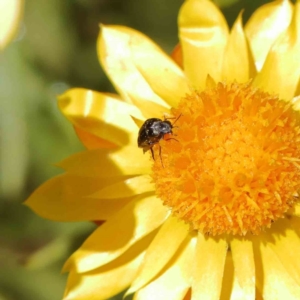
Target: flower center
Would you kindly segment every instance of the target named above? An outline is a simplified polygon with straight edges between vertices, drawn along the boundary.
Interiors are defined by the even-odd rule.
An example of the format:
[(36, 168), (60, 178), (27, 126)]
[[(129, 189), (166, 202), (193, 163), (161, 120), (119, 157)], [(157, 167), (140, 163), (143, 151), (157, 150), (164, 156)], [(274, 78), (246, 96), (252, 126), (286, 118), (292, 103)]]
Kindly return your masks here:
[[(165, 135), (163, 140), (153, 147), (156, 159), (153, 166), (153, 178), (156, 185), (156, 192), (166, 206), (172, 208), (172, 213), (190, 225), (191, 229), (214, 235), (226, 233), (244, 235), (249, 231), (256, 234), (276, 220), (282, 217), (297, 199), (300, 185), (300, 114), (292, 109), (290, 104), (262, 91), (255, 89), (249, 84), (230, 84), (218, 83), (215, 88), (201, 92), (196, 91), (182, 99), (178, 107), (172, 111), (175, 116), (180, 116), (173, 129), (174, 136)], [(161, 147), (161, 161), (159, 157), (159, 147)]]

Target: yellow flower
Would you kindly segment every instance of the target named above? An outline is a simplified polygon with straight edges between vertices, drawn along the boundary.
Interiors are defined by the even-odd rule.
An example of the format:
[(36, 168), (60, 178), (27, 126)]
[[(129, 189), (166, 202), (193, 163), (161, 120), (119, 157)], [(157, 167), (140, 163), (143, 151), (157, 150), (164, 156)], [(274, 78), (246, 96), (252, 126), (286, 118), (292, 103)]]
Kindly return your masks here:
[(1, 0), (0, 3), (0, 50), (3, 50), (11, 41), (15, 36), (19, 28), (19, 24), (22, 16), (23, 8), (23, 0)]
[[(241, 13), (229, 33), (226, 21), (216, 6), (208, 0), (186, 0), (179, 13), (179, 45), (170, 57), (148, 38), (141, 33), (123, 26), (102, 26), (97, 46), (100, 62), (120, 96), (79, 89), (71, 89), (59, 98), (59, 108), (75, 127), (79, 137), (88, 150), (70, 157), (59, 164), (66, 172), (48, 181), (33, 193), (26, 203), (41, 216), (60, 221), (105, 220), (65, 264), (64, 270), (70, 272), (64, 299), (106, 299), (128, 287), (127, 294), (135, 293), (135, 299), (300, 299), (300, 207), (299, 203), (300, 171), (300, 106), (299, 102), (300, 46), (300, 1), (294, 5), (285, 0), (272, 2), (258, 9), (243, 29)], [(173, 126), (173, 134), (166, 134), (152, 146), (154, 161), (149, 150), (144, 156), (142, 149), (137, 147), (138, 128), (149, 118), (164, 118), (164, 113)]]

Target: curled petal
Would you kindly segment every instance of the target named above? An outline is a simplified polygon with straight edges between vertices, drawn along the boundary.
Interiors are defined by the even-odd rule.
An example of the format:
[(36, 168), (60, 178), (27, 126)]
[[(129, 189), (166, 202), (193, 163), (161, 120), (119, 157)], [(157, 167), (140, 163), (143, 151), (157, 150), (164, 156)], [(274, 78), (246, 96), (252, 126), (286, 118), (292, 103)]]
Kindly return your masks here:
[(300, 2), (298, 1), (295, 6), (293, 17), (289, 26), (278, 38), (271, 48), (260, 73), (259, 72), (253, 83), (255, 86), (263, 88), (266, 92), (278, 94), (282, 98), (289, 101), (295, 96), (300, 76), (300, 70), (299, 66), (300, 56)]
[(116, 145), (106, 140), (88, 132), (78, 127), (74, 126), (74, 129), (78, 137), (82, 143), (86, 148), (90, 150), (95, 149), (103, 148), (112, 149), (117, 147)]
[(254, 56), (255, 64), (257, 71), (261, 70), (268, 53), (271, 47), (274, 42), (278, 37), (288, 26), (291, 20), (293, 11), (293, 6), (289, 0), (276, 0), (278, 1), (273, 1), (262, 6), (257, 9), (246, 24), (245, 29), (246, 35), (250, 42), (250, 46)]
[(83, 244), (69, 259), (66, 263), (64, 270), (69, 269), (69, 265), (75, 265), (79, 273), (93, 270), (103, 265), (112, 261), (121, 255), (138, 241), (160, 226), (168, 216), (167, 208), (162, 205), (160, 200), (154, 196), (141, 197), (131, 202), (118, 212), (108, 221), (96, 229)]
[(142, 119), (155, 118), (162, 118), (163, 115), (170, 114), (170, 106), (166, 107), (148, 100), (146, 98), (144, 99), (135, 95), (130, 95), (133, 102), (140, 109), (143, 114), (144, 118)]
[[(142, 287), (146, 284), (158, 274), (169, 261), (173, 256), (178, 249), (180, 245), (188, 234), (188, 226), (181, 221), (174, 217), (170, 217), (162, 226), (158, 233), (152, 242), (147, 250), (143, 263), (141, 267), (141, 272), (133, 283), (127, 293), (128, 294), (133, 293)], [(165, 249), (168, 248), (168, 251)]]
[(91, 197), (101, 199), (109, 199), (129, 197), (143, 193), (150, 192), (155, 190), (155, 186), (152, 179), (150, 175), (143, 175), (131, 178), (123, 180), (107, 186), (102, 189), (91, 196)]
[(222, 75), (223, 79), (229, 82), (233, 81), (242, 82), (246, 82), (255, 75), (255, 67), (251, 51), (250, 51), (248, 43), (245, 36), (242, 24), (242, 13), (240, 13), (236, 21), (233, 26), (231, 33), (229, 37), (226, 49), (224, 55)]
[(144, 45), (136, 44), (131, 45), (132, 49), (133, 61), (138, 69), (155, 93), (167, 102), (171, 107), (177, 107), (180, 99), (191, 90), (189, 89), (187, 80), (182, 70), (170, 57), (163, 53), (160, 49), (157, 51), (157, 46), (150, 41)]
[(150, 300), (154, 299), (159, 300), (183, 300), (185, 296), (191, 285), (190, 279), (191, 277), (191, 266), (193, 263), (195, 253), (196, 239), (189, 237), (187, 242), (184, 247), (178, 255), (169, 263), (168, 267), (165, 271), (146, 286), (140, 290), (135, 293), (134, 300)]
[(74, 268), (70, 273), (68, 279), (67, 286), (63, 300), (67, 300), (76, 299), (80, 300), (93, 299), (107, 299), (127, 288), (135, 277), (144, 254), (144, 251), (135, 256), (133, 254), (131, 250), (124, 255), (118, 259), (103, 267), (87, 273), (78, 273)]
[(176, 63), (182, 68), (183, 68), (183, 61), (182, 52), (182, 48), (180, 44), (177, 44), (172, 53), (171, 52), (171, 56)]
[[(141, 72), (136, 64), (135, 59), (143, 57), (145, 50), (148, 54), (150, 50), (152, 54), (150, 58), (151, 62), (158, 58), (163, 62), (168, 65), (168, 68), (173, 70), (173, 75), (178, 77), (182, 76), (176, 65), (172, 63), (158, 46), (153, 43), (150, 39), (141, 33), (133, 29), (122, 26), (102, 26), (100, 35), (99, 35), (97, 48), (100, 61), (105, 71), (119, 93), (127, 102), (136, 104), (142, 111), (146, 119), (150, 111), (160, 110), (155, 114), (162, 113), (169, 109), (170, 105), (163, 99), (156, 94)], [(157, 72), (157, 67), (150, 70)], [(144, 103), (147, 107), (143, 106)]]
[(93, 198), (88, 198), (89, 195), (94, 193), (105, 184), (114, 183), (118, 179), (112, 178), (103, 182), (97, 178), (85, 177), (67, 174), (63, 174), (50, 179), (33, 192), (24, 204), (28, 206), (38, 214), (45, 218), (57, 221), (79, 221), (102, 220), (107, 220), (115, 213), (127, 204), (131, 199), (125, 198), (111, 200), (113, 199), (99, 201), (99, 199)]
[(126, 175), (130, 175), (149, 174), (151, 170), (151, 160), (147, 154), (144, 155), (142, 150), (135, 146), (130, 147), (124, 147), (116, 150), (98, 149), (78, 153), (71, 156), (59, 163), (57, 165), (67, 171), (68, 173), (84, 177), (107, 178)]
[(105, 94), (88, 90), (77, 88), (68, 91), (59, 97), (58, 102), (59, 107), (62, 112), (73, 125), (98, 137), (120, 146), (123, 146), (130, 143), (136, 144), (136, 140), (138, 129), (136, 125), (132, 120), (131, 115), (141, 118), (142, 116), (139, 110), (134, 105), (126, 103)]
[(183, 54), (183, 67), (194, 88), (199, 89), (204, 89), (207, 76), (209, 73), (218, 82), (221, 78), (223, 56), (224, 50), (226, 46), (228, 33), (228, 27), (223, 15), (217, 7), (211, 1), (205, 0), (187, 0), (183, 5), (179, 13), (179, 36)]

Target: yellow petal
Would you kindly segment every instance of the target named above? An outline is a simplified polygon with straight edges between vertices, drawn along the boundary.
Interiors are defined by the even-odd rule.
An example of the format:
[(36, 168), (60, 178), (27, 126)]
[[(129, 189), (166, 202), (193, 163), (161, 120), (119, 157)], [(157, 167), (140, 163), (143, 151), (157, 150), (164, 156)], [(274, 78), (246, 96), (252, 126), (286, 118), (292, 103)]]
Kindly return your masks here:
[(228, 33), (228, 27), (225, 19), (220, 11), (211, 1), (205, 0), (187, 0), (183, 5), (179, 13), (179, 36), (183, 54), (183, 61), (184, 69), (194, 88), (199, 89), (204, 89), (207, 76), (209, 73), (218, 82), (221, 78), (223, 56), (224, 50), (226, 46)]
[[(262, 296), (262, 295), (258, 289), (256, 289), (256, 296), (255, 300), (264, 300)], [(239, 300), (238, 298), (237, 300)]]
[(1, 0), (0, 3), (0, 50), (2, 50), (12, 41), (16, 34), (19, 28), (20, 22), (23, 14), (23, 10), (24, 0)]
[(280, 223), (276, 222), (271, 229), (276, 232), (282, 232), (284, 229), (284, 236), (280, 236), (280, 234), (268, 235), (264, 241), (268, 242), (271, 248), (277, 256), (289, 274), (298, 284), (300, 287), (300, 262), (299, 258), (300, 248), (300, 240), (298, 236), (290, 225), (290, 221), (288, 219), (280, 220)]
[(144, 156), (142, 149), (136, 147), (125, 147), (114, 151), (105, 149), (96, 149), (75, 154), (57, 164), (61, 168), (65, 169), (68, 173), (85, 177), (93, 177), (104, 178), (128, 175), (149, 174), (151, 170), (152, 159), (147, 152)]
[(268, 53), (272, 45), (277, 38), (288, 26), (291, 20), (292, 15), (293, 11), (293, 5), (287, 0), (277, 0), (266, 4), (258, 8), (250, 18), (245, 27), (245, 32), (250, 42), (250, 46), (254, 57), (256, 68), (259, 72), (261, 70)]
[(142, 127), (143, 123), (144, 125), (145, 119), (142, 120), (134, 117), (132, 116), (131, 116), (133, 120), (138, 127), (138, 128)]
[(299, 79), (296, 91), (295, 96), (296, 97), (300, 97), (300, 77)]
[(143, 51), (150, 51), (146, 48), (151, 47), (151, 51), (164, 55), (161, 49), (157, 46), (147, 37), (138, 31), (122, 26), (102, 26), (97, 45), (98, 55), (101, 63), (105, 71), (118, 92), (126, 101), (136, 104), (142, 111), (145, 117), (146, 117), (147, 110), (139, 105), (147, 103), (149, 111), (159, 108), (161, 110), (167, 110), (171, 107), (152, 90), (151, 86), (147, 82), (135, 64), (134, 58), (143, 55)]
[[(280, 299), (300, 299), (300, 287), (289, 274), (275, 253), (270, 246), (269, 242), (266, 243), (259, 240), (259, 238), (255, 238), (253, 243), (254, 247), (255, 262), (256, 270), (256, 285), (263, 297), (263, 299), (269, 300)], [(270, 243), (274, 243), (274, 241), (270, 241)], [(288, 243), (285, 247), (289, 247)]]
[(83, 244), (70, 258), (66, 263), (66, 268), (72, 264), (76, 265), (77, 271), (80, 273), (95, 269), (115, 259), (121, 255), (139, 240), (151, 232), (162, 224), (168, 215), (168, 209), (162, 205), (161, 200), (153, 196), (145, 197), (141, 197), (136, 200), (131, 202), (115, 214), (111, 219), (95, 230)]
[(225, 262), (224, 270), (224, 274), (222, 283), (222, 287), (221, 292), (220, 299), (231, 299), (231, 298), (233, 291), (234, 273), (234, 269), (231, 251), (228, 251)]
[(300, 111), (300, 95), (294, 97), (293, 98), (291, 102), (293, 105), (294, 110), (299, 111)]
[(216, 87), (216, 83), (214, 79), (208, 74), (207, 78), (206, 79), (206, 88), (209, 89), (214, 89)]
[(111, 185), (107, 186), (93, 194), (91, 197), (101, 199), (107, 199), (120, 198), (129, 197), (143, 193), (150, 192), (155, 190), (155, 186), (152, 179), (151, 175), (144, 175), (135, 177), (123, 180), (115, 183)]
[(295, 205), (294, 203), (294, 206), (291, 210), (291, 214), (295, 216), (300, 217), (300, 203), (296, 203)]
[(136, 141), (138, 130), (137, 125), (132, 121), (131, 115), (142, 118), (142, 116), (139, 110), (133, 105), (126, 103), (107, 95), (89, 90), (78, 88), (68, 90), (68, 91), (59, 97), (58, 104), (61, 111), (68, 119), (72, 124), (99, 137), (118, 145), (123, 146), (127, 144), (132, 144), (136, 145)]
[(183, 63), (182, 52), (182, 48), (180, 44), (181, 43), (177, 44), (171, 54), (172, 59), (174, 60), (181, 69), (183, 69)]
[(281, 34), (273, 45), (266, 59), (262, 69), (253, 82), (254, 85), (261, 88), (266, 92), (278, 94), (282, 98), (289, 101), (292, 99), (296, 92), (300, 74), (299, 62), (300, 60), (300, 2), (297, 2), (295, 6), (294, 13), (291, 23), (287, 29)]
[(176, 218), (170, 217), (163, 225), (154, 239), (147, 250), (143, 263), (141, 267), (141, 272), (136, 279), (132, 284), (130, 288), (127, 292), (127, 294), (133, 293), (142, 287), (146, 284), (157, 275), (170, 260), (178, 249), (179, 249), (180, 245), (188, 234), (189, 229), (187, 225), (180, 221)]
[(69, 300), (73, 299), (80, 300), (94, 299), (96, 300), (107, 299), (127, 288), (135, 277), (144, 254), (143, 252), (136, 256), (132, 256), (133, 253), (127, 253), (109, 264), (105, 266), (84, 274), (78, 273), (74, 270), (71, 271), (68, 278), (67, 286), (63, 300)]
[(215, 238), (206, 237), (201, 233), (198, 234), (198, 239), (196, 248), (195, 261), (193, 267), (192, 299), (211, 300), (218, 300), (220, 297), (225, 262), (227, 251), (227, 242), (222, 238), (217, 239)]
[(191, 284), (190, 280), (191, 274), (191, 265), (193, 264), (195, 252), (196, 240), (197, 239), (189, 237), (188, 242), (184, 247), (184, 248), (172, 262), (168, 266), (165, 272), (142, 289), (135, 293), (134, 300), (166, 300), (164, 299), (173, 300), (182, 300), (186, 294)]
[[(133, 56), (134, 62), (136, 66), (156, 94), (166, 101), (171, 107), (177, 107), (180, 99), (190, 92), (187, 80), (181, 68), (168, 56), (160, 51), (157, 51), (155, 46), (149, 43), (149, 45), (145, 44), (142, 49), (134, 49), (138, 47), (135, 45), (132, 46)], [(141, 47), (140, 43), (138, 46)]]
[(234, 267), (235, 275), (238, 281), (240, 287), (243, 294), (244, 299), (255, 299), (255, 268), (252, 241), (242, 238), (233, 238), (230, 244), (232, 255)]
[(112, 149), (117, 147), (116, 144), (114, 144), (108, 141), (90, 133), (89, 132), (75, 126), (74, 125), (74, 130), (75, 130), (78, 137), (82, 143), (86, 148), (90, 150), (95, 149), (103, 148)]
[(294, 216), (290, 218), (290, 220), (292, 227), (298, 235), (299, 237), (300, 235), (300, 218), (296, 216)]
[(256, 299), (254, 294), (254, 297), (249, 297), (249, 295), (245, 294), (243, 290), (240, 286), (236, 275), (236, 269), (234, 266), (232, 257), (232, 253), (229, 251), (227, 254), (225, 263), (224, 274), (222, 284), (222, 288), (221, 295), (220, 299), (241, 300), (252, 300)]
[(99, 199), (88, 198), (88, 196), (98, 190), (103, 184), (99, 178), (95, 178), (76, 176), (68, 174), (63, 174), (50, 179), (33, 192), (33, 194), (28, 198), (24, 204), (28, 206), (39, 215), (45, 218), (57, 221), (107, 220), (117, 211), (127, 204), (132, 199), (108, 199), (99, 201)]
[(162, 116), (170, 114), (170, 107), (166, 108), (166, 107), (148, 100), (146, 98), (144, 99), (134, 95), (132, 96), (131, 97), (133, 102), (141, 111), (143, 113), (144, 119), (155, 118), (162, 118)]
[(242, 13), (240, 13), (237, 19), (232, 28), (228, 41), (224, 55), (222, 75), (222, 78), (229, 82), (235, 81), (240, 82), (246, 82), (255, 75), (255, 67), (251, 51), (250, 52), (249, 46), (244, 33), (242, 22)]

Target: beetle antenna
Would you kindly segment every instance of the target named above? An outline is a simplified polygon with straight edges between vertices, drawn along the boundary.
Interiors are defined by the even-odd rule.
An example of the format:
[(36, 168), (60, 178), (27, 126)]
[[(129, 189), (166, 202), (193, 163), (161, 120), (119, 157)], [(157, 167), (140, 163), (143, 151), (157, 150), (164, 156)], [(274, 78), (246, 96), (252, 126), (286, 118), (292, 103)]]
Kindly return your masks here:
[(172, 127), (177, 127), (179, 126), (174, 126), (174, 125), (177, 121), (182, 115), (182, 113), (176, 118), (177, 117), (172, 117), (166, 118), (164, 114), (164, 121), (168, 120), (175, 119), (175, 120), (172, 125)]
[(174, 125), (182, 115), (182, 112), (176, 119), (173, 123), (172, 125), (174, 128)]

